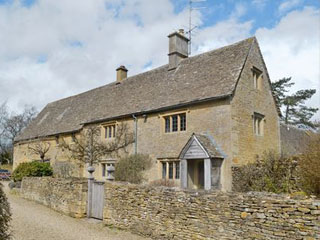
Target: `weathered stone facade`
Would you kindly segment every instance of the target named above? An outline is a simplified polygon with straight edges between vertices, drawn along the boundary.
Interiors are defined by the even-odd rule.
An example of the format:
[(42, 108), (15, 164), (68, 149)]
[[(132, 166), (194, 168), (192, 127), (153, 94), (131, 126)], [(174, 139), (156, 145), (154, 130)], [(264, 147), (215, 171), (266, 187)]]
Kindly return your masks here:
[(87, 194), (87, 179), (78, 179), (74, 178), (70, 179), (61, 178), (43, 177), (31, 177), (29, 178), (25, 178), (23, 179), (20, 192), (22, 197), (39, 203), (49, 207), (57, 211), (73, 217), (80, 218), (86, 216)]
[[(137, 153), (149, 154), (154, 162), (153, 166), (146, 174), (146, 179), (150, 181), (162, 179), (162, 161), (169, 161), (180, 162), (179, 154), (193, 133), (204, 133), (210, 135), (214, 140), (218, 148), (225, 154), (219, 171), (221, 190), (232, 190), (232, 166), (238, 166), (254, 160), (257, 155), (261, 155), (265, 151), (273, 150), (280, 153), (280, 141), (278, 112), (270, 88), (270, 81), (257, 41), (253, 38), (244, 41), (241, 48), (234, 47), (234, 52), (225, 52), (228, 47), (216, 51), (220, 53), (215, 59), (214, 52), (203, 55), (196, 56), (183, 60), (178, 68), (173, 71), (164, 70), (160, 68), (152, 73), (144, 73), (124, 80), (113, 89), (120, 94), (127, 94), (131, 97), (130, 91), (126, 88), (120, 88), (128, 85), (138, 83), (135, 87), (140, 88), (139, 81), (144, 84), (154, 80), (152, 77), (145, 82), (144, 75), (150, 75), (160, 79), (154, 86), (171, 89), (177, 87), (177, 82), (183, 80), (178, 85), (183, 87), (187, 92), (181, 95), (179, 91), (175, 91), (173, 95), (165, 97), (155, 104), (150, 98), (150, 105), (154, 104), (158, 105), (172, 98), (184, 99), (187, 95), (200, 94), (195, 101), (137, 115), (137, 141), (128, 148), (128, 153), (134, 153), (134, 145), (137, 144)], [(62, 133), (50, 138), (46, 137), (40, 138), (41, 141), (50, 141), (51, 147), (47, 155), (51, 162), (60, 161), (75, 167), (73, 176), (80, 177), (86, 177), (86, 168), (82, 164), (80, 168), (79, 161), (70, 160), (66, 153), (57, 147), (60, 138), (67, 135), (70, 140), (72, 134)], [(104, 120), (95, 120), (77, 128), (75, 132), (79, 133), (92, 124), (96, 124), (101, 127), (102, 131), (105, 124), (114, 124), (127, 123), (131, 131), (135, 132), (135, 122), (132, 114), (124, 116), (117, 116)], [(23, 139), (15, 143), (14, 152), (14, 168), (21, 162), (40, 158), (31, 154), (27, 147), (30, 141), (39, 141), (39, 139), (29, 140)], [(165, 116), (184, 113), (186, 117), (186, 130), (166, 133), (165, 128)], [(73, 125), (73, 109), (68, 105), (51, 110), (60, 113), (59, 118), (70, 112), (69, 116), (62, 125)], [(253, 116), (256, 112), (263, 115), (263, 134), (258, 135), (254, 134), (254, 121)], [(95, 178), (103, 181), (102, 166), (106, 161), (119, 159), (107, 156), (96, 166)], [(253, 78), (253, 67), (261, 70), (262, 76), (259, 89), (255, 89)], [(232, 60), (241, 56), (247, 56), (240, 65), (234, 65), (232, 70), (225, 66)], [(205, 99), (210, 93), (219, 90), (219, 94), (213, 98)], [(147, 89), (141, 89), (145, 98), (150, 97)], [(220, 95), (228, 89), (234, 89), (230, 95)], [(82, 96), (94, 97), (88, 92), (74, 97), (78, 98)], [(36, 123), (41, 125), (49, 112), (48, 112)], [(117, 106), (115, 105), (112, 110), (119, 108), (119, 111), (126, 107), (125, 105)], [(217, 58), (228, 59), (223, 63), (219, 62)], [(175, 179), (176, 186), (180, 186), (180, 179)], [(217, 83), (217, 87), (207, 87), (213, 83)], [(202, 84), (196, 87), (190, 87), (198, 82)], [(235, 81), (227, 80), (239, 75)], [(167, 78), (168, 82), (159, 82), (163, 78)], [(215, 70), (219, 71), (219, 76), (214, 75)], [(105, 113), (110, 113), (111, 109), (105, 109)], [(212, 66), (207, 65), (209, 61), (213, 61)], [(60, 110), (67, 106), (67, 112)], [(140, 93), (133, 98), (139, 99)], [(67, 100), (61, 100), (63, 106)], [(57, 129), (50, 129), (53, 133)], [(164, 75), (158, 76), (159, 72)], [(144, 86), (151, 88), (148, 84)], [(59, 128), (60, 124), (54, 127)], [(102, 90), (103, 88), (94, 91)]]
[[(264, 152), (270, 150), (280, 153), (280, 139), (279, 118), (275, 101), (272, 96), (270, 81), (267, 70), (258, 45), (253, 44), (244, 67), (233, 98), (231, 102), (232, 128), (231, 132), (232, 144), (232, 159), (233, 165), (240, 165), (254, 161), (257, 155), (261, 155)], [(257, 135), (254, 133), (253, 118), (254, 113), (258, 113), (264, 115), (263, 124), (263, 135)], [(254, 80), (252, 76), (253, 67), (260, 69), (262, 73), (259, 89), (254, 87)]]
[(169, 188), (141, 186), (119, 183), (106, 183), (105, 188), (106, 194), (105, 198), (104, 219), (105, 224), (129, 230), (133, 232), (159, 239), (284, 239), (288, 240), (299, 239), (313, 240), (320, 239), (320, 200), (309, 199), (305, 200), (294, 200), (285, 195), (278, 195), (263, 193), (225, 193), (220, 191), (206, 192), (192, 192)]

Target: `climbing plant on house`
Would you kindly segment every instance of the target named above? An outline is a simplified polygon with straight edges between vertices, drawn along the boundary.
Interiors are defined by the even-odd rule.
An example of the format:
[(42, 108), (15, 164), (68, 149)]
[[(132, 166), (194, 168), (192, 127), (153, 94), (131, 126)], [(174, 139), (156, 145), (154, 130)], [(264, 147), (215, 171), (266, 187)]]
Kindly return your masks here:
[(121, 151), (127, 152), (127, 147), (133, 143), (134, 141), (133, 133), (129, 131), (128, 124), (122, 123), (117, 126), (115, 136), (111, 141), (103, 141), (101, 138), (101, 126), (89, 126), (84, 129), (79, 135), (73, 137), (72, 143), (67, 143), (64, 137), (59, 144), (59, 147), (69, 152), (69, 156), (74, 159), (82, 163), (85, 163), (92, 166), (100, 161), (102, 157), (109, 156), (117, 154)]

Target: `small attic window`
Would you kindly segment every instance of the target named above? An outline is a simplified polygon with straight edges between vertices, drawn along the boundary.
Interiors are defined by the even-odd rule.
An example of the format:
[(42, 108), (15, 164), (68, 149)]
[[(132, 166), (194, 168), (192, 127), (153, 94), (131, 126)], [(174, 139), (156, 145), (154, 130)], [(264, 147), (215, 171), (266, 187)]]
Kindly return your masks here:
[(255, 89), (261, 90), (262, 82), (262, 78), (263, 72), (259, 69), (253, 66), (252, 69), (252, 73), (254, 88)]

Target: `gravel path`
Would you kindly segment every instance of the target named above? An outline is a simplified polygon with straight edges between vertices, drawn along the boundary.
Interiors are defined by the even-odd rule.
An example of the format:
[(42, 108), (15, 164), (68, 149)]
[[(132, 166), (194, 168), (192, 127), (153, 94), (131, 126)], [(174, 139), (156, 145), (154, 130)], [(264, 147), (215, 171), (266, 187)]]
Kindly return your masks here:
[(12, 234), (14, 240), (101, 240), (124, 240), (140, 240), (147, 239), (126, 232), (115, 229), (111, 229), (104, 226), (101, 221), (96, 221), (92, 219), (75, 219), (61, 214), (46, 207), (24, 199), (12, 194), (8, 193), (8, 189), (6, 186), (6, 191), (12, 210)]

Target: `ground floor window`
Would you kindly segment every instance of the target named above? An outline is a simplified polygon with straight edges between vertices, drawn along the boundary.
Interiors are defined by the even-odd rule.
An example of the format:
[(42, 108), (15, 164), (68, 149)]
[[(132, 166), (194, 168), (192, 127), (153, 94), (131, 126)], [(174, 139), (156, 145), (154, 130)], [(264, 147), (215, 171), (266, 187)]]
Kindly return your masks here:
[(102, 177), (106, 177), (106, 179), (111, 180), (115, 179), (114, 178), (115, 162), (113, 161), (109, 161), (111, 162), (101, 163), (102, 171)]
[(162, 168), (162, 179), (180, 179), (180, 161), (163, 161), (161, 162)]

